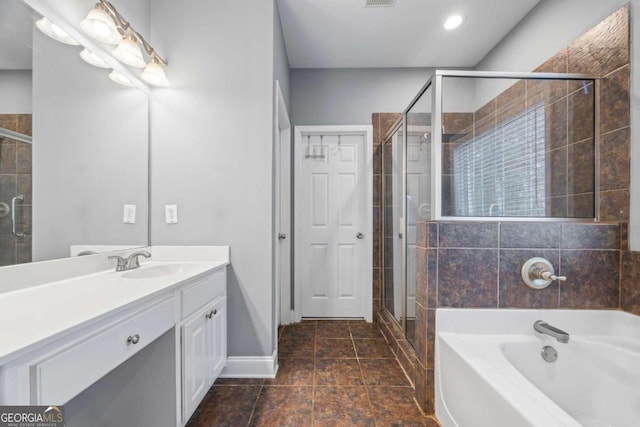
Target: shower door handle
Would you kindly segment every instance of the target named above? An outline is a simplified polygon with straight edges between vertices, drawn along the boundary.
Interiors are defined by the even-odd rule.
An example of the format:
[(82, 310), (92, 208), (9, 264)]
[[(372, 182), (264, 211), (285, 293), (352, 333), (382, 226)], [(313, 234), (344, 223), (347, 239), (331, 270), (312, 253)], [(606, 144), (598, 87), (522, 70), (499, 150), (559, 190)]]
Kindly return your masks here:
[(23, 195), (19, 195), (12, 198), (11, 207), (12, 234), (16, 237), (21, 238), (25, 237), (26, 235), (25, 233), (19, 232), (17, 231), (16, 210), (17, 201), (21, 201), (20, 202), (24, 201), (24, 199)]

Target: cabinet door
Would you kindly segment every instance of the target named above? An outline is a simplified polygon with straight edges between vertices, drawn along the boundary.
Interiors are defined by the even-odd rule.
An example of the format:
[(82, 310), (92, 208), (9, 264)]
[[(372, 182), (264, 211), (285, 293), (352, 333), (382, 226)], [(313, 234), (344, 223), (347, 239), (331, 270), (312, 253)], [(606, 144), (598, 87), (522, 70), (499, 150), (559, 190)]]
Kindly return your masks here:
[(183, 422), (186, 422), (191, 416), (206, 393), (210, 385), (209, 372), (210, 360), (209, 331), (210, 319), (206, 316), (210, 311), (211, 306), (208, 306), (192, 316), (192, 318), (186, 321), (181, 328), (182, 346), (182, 390)]
[(209, 384), (213, 384), (225, 365), (227, 353), (226, 302), (226, 295), (214, 302), (212, 308), (212, 316), (209, 322), (209, 351), (211, 355), (209, 369)]

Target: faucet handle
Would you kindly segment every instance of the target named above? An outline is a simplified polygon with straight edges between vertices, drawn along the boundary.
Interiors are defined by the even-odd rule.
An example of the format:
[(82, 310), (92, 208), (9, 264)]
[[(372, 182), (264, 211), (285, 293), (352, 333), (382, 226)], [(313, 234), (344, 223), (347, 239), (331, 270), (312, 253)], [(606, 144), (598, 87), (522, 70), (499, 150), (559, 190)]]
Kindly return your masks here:
[(127, 266), (127, 259), (126, 261), (123, 257), (116, 255), (111, 255), (113, 256), (108, 256), (108, 259), (115, 259), (117, 260), (116, 271), (125, 271)]
[(550, 285), (553, 280), (564, 281), (568, 280), (566, 276), (556, 276), (552, 263), (546, 259), (539, 257), (534, 257), (526, 261), (523, 265), (521, 271), (521, 276), (525, 284), (531, 288), (536, 289), (542, 289)]
[(543, 272), (539, 275), (545, 280), (549, 280), (553, 281), (557, 280), (560, 281), (564, 281), (568, 280), (566, 276), (557, 276), (548, 271)]

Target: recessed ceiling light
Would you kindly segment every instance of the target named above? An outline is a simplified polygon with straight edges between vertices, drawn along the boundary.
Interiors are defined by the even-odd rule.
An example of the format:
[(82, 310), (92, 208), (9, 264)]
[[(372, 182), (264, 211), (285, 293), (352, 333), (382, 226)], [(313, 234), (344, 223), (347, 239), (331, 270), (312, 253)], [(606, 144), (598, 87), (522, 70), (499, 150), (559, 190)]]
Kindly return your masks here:
[(449, 17), (448, 17), (445, 22), (444, 24), (444, 28), (448, 30), (452, 30), (460, 26), (463, 21), (463, 20), (462, 16), (458, 15), (453, 15)]

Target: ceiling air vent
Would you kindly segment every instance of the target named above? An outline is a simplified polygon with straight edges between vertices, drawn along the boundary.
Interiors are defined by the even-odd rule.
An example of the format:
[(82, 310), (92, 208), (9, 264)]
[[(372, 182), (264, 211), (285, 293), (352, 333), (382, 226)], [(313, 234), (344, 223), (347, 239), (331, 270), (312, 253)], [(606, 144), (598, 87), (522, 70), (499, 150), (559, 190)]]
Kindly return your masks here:
[(396, 0), (365, 0), (364, 8), (385, 7), (392, 7), (396, 4), (395, 3)]

